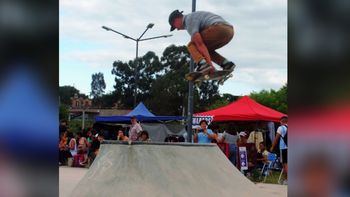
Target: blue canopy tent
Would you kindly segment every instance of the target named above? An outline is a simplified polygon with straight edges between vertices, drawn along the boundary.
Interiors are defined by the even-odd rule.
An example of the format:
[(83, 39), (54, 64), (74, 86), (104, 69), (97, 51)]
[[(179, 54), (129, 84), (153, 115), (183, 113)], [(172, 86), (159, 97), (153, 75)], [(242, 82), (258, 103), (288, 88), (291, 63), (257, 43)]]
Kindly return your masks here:
[(182, 120), (185, 118), (181, 116), (157, 116), (150, 112), (141, 101), (133, 110), (126, 115), (120, 116), (96, 116), (95, 121), (98, 122), (120, 123), (130, 122), (131, 117), (134, 116), (141, 122), (150, 122), (169, 121)]

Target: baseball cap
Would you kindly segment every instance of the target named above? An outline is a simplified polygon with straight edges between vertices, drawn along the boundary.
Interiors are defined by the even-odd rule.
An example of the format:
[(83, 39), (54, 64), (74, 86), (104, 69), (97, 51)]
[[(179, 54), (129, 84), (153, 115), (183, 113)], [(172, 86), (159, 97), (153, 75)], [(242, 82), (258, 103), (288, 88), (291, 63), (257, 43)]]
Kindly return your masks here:
[(178, 17), (181, 16), (183, 16), (183, 11), (180, 12), (179, 10), (174, 10), (169, 16), (169, 21), (170, 27), (171, 25), (170, 31), (173, 31), (175, 28), (173, 25), (174, 20)]
[(246, 132), (243, 131), (239, 133), (239, 137), (240, 136), (244, 137), (247, 136)]

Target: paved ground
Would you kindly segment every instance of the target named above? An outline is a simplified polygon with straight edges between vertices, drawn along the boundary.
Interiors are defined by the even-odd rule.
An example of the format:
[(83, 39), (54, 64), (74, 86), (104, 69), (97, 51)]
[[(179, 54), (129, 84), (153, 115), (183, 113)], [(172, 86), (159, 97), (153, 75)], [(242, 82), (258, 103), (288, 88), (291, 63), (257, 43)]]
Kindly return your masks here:
[[(178, 196), (196, 196), (201, 193), (201, 196), (211, 196), (215, 193), (219, 196), (250, 196), (257, 196), (282, 197), (287, 196), (287, 186), (270, 184), (254, 184), (247, 179), (236, 169), (231, 165), (217, 147), (207, 147), (195, 146), (191, 147), (155, 145), (136, 145), (131, 146), (123, 145), (103, 145), (100, 155), (90, 169), (78, 168), (60, 167), (60, 196), (65, 197), (72, 193), (75, 196), (95, 196), (103, 193), (104, 196), (110, 196), (117, 193), (123, 196), (158, 196), (169, 194), (169, 192)], [(198, 154), (203, 155), (201, 160), (193, 156)], [(129, 187), (131, 182), (136, 186), (135, 188)], [(79, 194), (74, 188), (79, 186)]]

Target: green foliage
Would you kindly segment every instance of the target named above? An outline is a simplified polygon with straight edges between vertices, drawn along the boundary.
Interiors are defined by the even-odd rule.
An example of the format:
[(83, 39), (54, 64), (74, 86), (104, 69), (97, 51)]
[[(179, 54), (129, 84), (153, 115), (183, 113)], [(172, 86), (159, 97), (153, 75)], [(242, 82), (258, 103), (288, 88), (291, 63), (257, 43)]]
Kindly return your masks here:
[(61, 86), (60, 85), (59, 90), (60, 103), (65, 105), (70, 106), (71, 104), (71, 98), (76, 94), (78, 94), (78, 96), (86, 98), (87, 96), (85, 94), (81, 94), (79, 90), (72, 86)]
[[(279, 177), (280, 173), (281, 172), (275, 171), (270, 171), (270, 173), (266, 178), (265, 182), (263, 182), (264, 178), (265, 175), (261, 175), (261, 170), (259, 169), (253, 169), (250, 173), (250, 175), (246, 177), (249, 179), (253, 182), (258, 183), (260, 182), (272, 184), (282, 184), (278, 182)], [(283, 178), (282, 179), (283, 181)]]
[[(177, 115), (182, 114), (183, 108), (187, 106), (188, 82), (184, 79), (185, 74), (189, 72), (188, 67), (189, 69), (190, 56), (187, 50), (186, 46), (179, 46), (171, 45), (164, 50), (163, 55), (160, 59), (156, 56), (154, 52), (149, 52), (139, 59), (137, 83), (138, 89), (137, 101), (143, 101), (153, 113), (161, 115)], [(112, 74), (115, 74), (115, 96), (121, 104), (121, 107), (128, 108), (133, 108), (133, 94), (135, 82), (135, 61), (130, 61), (127, 63), (119, 61), (115, 61), (113, 64)], [(193, 106), (195, 110), (205, 109), (210, 104), (220, 97), (218, 90), (218, 86), (212, 82), (204, 82), (200, 88), (195, 88), (194, 93), (194, 98), (197, 105)]]
[[(133, 106), (134, 97), (135, 79), (137, 83), (137, 97), (138, 101), (144, 101), (145, 99), (150, 97), (150, 88), (155, 79), (159, 76), (162, 69), (162, 66), (159, 59), (154, 52), (148, 52), (142, 57), (138, 58), (138, 61), (129, 61), (128, 63), (120, 61), (115, 61), (113, 64), (112, 74), (115, 75), (115, 80), (116, 84), (114, 85), (115, 91), (115, 95), (121, 103), (121, 107), (128, 108), (132, 108)], [(137, 70), (137, 76), (135, 76), (135, 67), (137, 63)]]
[(105, 80), (104, 82), (104, 77), (103, 73), (99, 72), (99, 73), (92, 74), (91, 90), (90, 94), (94, 99), (102, 96), (106, 87)]
[(226, 105), (230, 104), (230, 102), (226, 100), (222, 99), (217, 99), (219, 100), (216, 100), (213, 104), (206, 108), (206, 111), (215, 109), (226, 106)]
[(101, 96), (99, 100), (100, 100), (101, 107), (102, 106), (107, 108), (114, 107), (115, 103), (118, 103), (117, 96), (116, 98), (116, 94), (113, 90), (113, 92), (108, 93)]
[(287, 88), (287, 84), (286, 84), (277, 91), (273, 90), (267, 91), (268, 90), (263, 90), (257, 93), (258, 92), (254, 92), (250, 94), (250, 97), (259, 103), (263, 105), (267, 106), (283, 113), (287, 113), (288, 112), (287, 93), (288, 89)]
[(62, 104), (59, 106), (59, 118), (60, 122), (62, 120), (68, 120), (69, 110), (67, 106)]
[[(80, 119), (75, 119), (77, 120), (73, 120), (69, 121), (68, 125), (69, 131), (74, 133), (78, 132), (82, 130), (82, 120)], [(95, 121), (90, 120), (86, 120), (84, 123), (86, 129), (87, 128), (92, 127), (94, 122)]]

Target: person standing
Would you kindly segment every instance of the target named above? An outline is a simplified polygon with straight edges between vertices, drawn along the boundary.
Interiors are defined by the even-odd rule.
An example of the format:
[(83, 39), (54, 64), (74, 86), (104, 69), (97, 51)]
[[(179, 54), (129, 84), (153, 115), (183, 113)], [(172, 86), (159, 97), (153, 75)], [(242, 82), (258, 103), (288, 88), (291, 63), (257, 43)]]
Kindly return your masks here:
[(208, 124), (206, 120), (201, 120), (200, 123), (200, 129), (194, 133), (194, 139), (193, 137), (194, 142), (201, 143), (211, 143), (212, 138), (213, 139), (216, 139), (216, 136), (211, 129), (208, 129)]
[(288, 118), (287, 116), (283, 116), (280, 120), (280, 125), (277, 130), (276, 138), (275, 138), (273, 143), (270, 149), (270, 152), (273, 152), (274, 149), (278, 142), (279, 142), (279, 148), (280, 148), (283, 166), (283, 170), (285, 175), (286, 180), (287, 179), (288, 171), (288, 166), (287, 162), (288, 156), (287, 157), (288, 149), (288, 142), (287, 138), (288, 128), (287, 122), (288, 124)]
[(220, 142), (224, 142), (228, 144), (229, 144), (229, 159), (233, 165), (236, 165), (237, 149), (237, 144), (238, 138), (237, 133), (231, 125), (230, 127), (227, 131), (223, 132), (222, 137), (220, 141)]
[(143, 130), (139, 123), (138, 124), (137, 119), (134, 115), (132, 118), (131, 116), (131, 126), (129, 130), (129, 140), (133, 141), (137, 141), (142, 130)]

